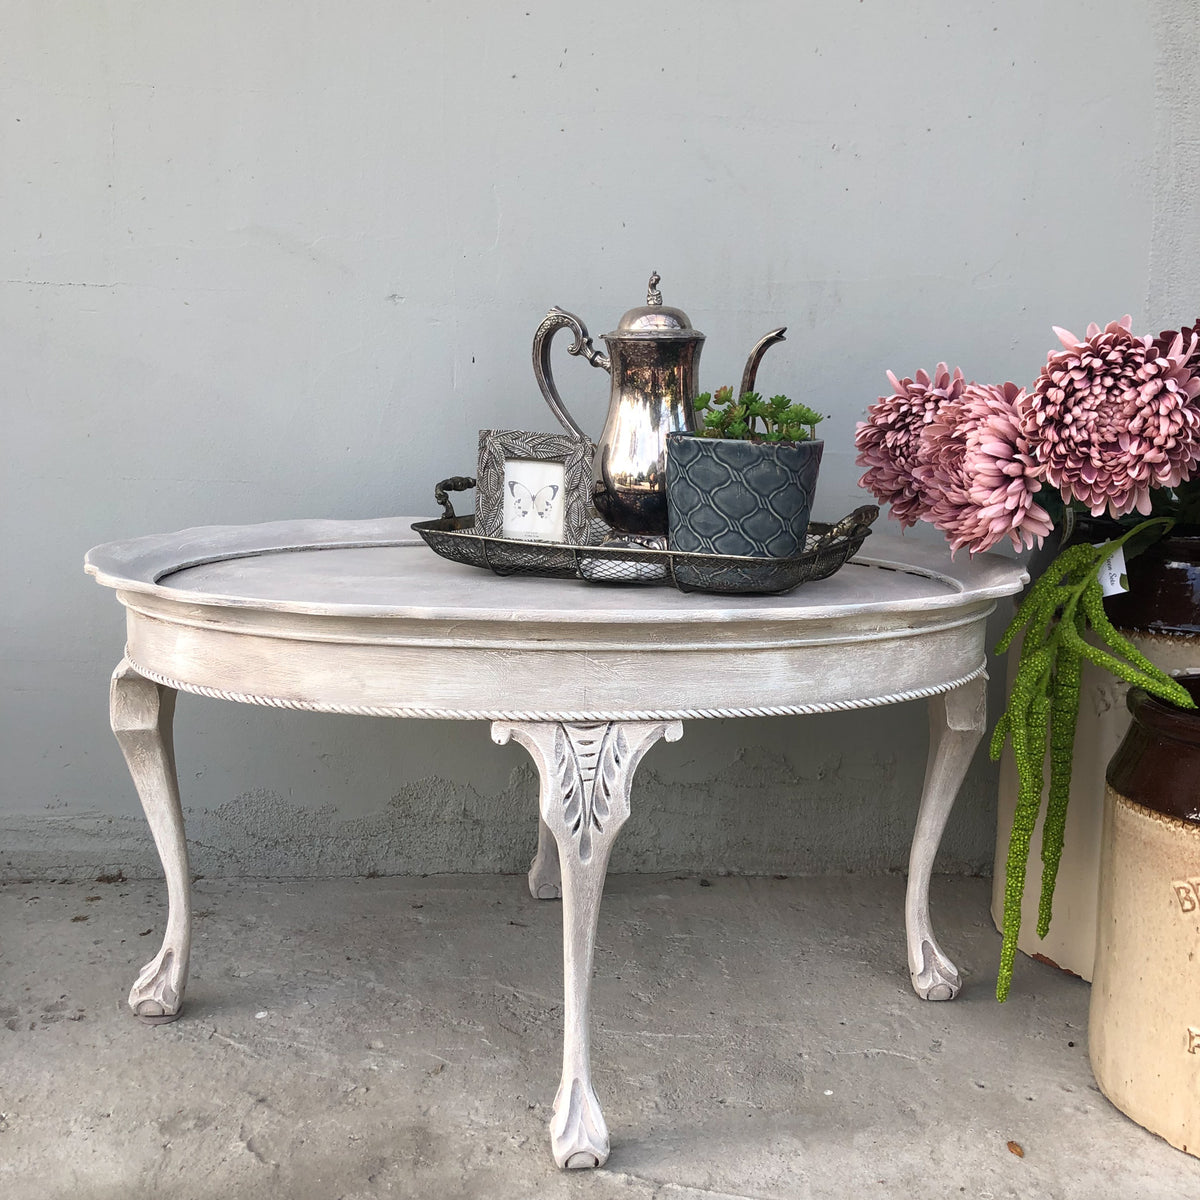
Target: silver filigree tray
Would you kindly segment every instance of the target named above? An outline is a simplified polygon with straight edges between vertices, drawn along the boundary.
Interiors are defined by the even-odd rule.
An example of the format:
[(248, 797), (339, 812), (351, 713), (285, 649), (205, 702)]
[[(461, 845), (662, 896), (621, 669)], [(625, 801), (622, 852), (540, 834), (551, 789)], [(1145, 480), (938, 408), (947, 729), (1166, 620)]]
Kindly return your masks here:
[[(586, 543), (575, 545), (525, 541), (486, 536), (474, 531), (474, 515), (452, 516), (414, 523), (412, 527), (438, 555), (449, 560), (490, 570), (501, 576), (518, 575), (579, 579), (600, 583), (654, 583), (677, 587), (680, 591), (731, 594), (780, 594), (804, 583), (830, 577), (860, 549), (880, 511), (874, 506), (862, 506), (833, 525), (810, 522), (804, 553), (794, 558), (778, 559), (725, 556), (603, 544), (613, 531), (598, 518), (590, 524)], [(445, 504), (444, 493), (437, 498)]]

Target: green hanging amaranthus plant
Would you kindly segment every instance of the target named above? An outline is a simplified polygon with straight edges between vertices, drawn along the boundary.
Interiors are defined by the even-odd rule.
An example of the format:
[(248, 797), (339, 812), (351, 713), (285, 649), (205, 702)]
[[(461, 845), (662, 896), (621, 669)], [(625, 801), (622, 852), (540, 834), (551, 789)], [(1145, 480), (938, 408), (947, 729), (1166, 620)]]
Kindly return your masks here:
[[(1002, 1001), (1008, 996), (1016, 954), (1027, 865), (1032, 835), (1046, 795), (1041, 854), (1043, 865), (1037, 931), (1044, 938), (1051, 922), (1053, 896), (1064, 840), (1083, 661), (1088, 660), (1126, 682), (1183, 708), (1196, 707), (1188, 692), (1140, 653), (1107, 619), (1098, 574), (1110, 556), (1136, 536), (1165, 534), (1175, 523), (1167, 517), (1141, 522), (1123, 535), (1102, 545), (1076, 544), (1061, 552), (1030, 589), (996, 649), (998, 654), (1007, 652), (1019, 634), (1023, 634), (1019, 661), (1008, 702), (993, 732), (989, 753), (997, 761), (1007, 740), (1011, 742), (1018, 773), (1018, 793), (1006, 865), (1002, 944), (996, 997)], [(1049, 747), (1050, 786), (1045, 790), (1044, 769)]]
[[(1026, 595), (996, 652), (1005, 652), (1023, 635), (1014, 686), (991, 743), (993, 758), (1011, 741), (1020, 781), (1008, 856), (997, 999), (1006, 999), (1011, 985), (1031, 837), (1045, 797), (1042, 888), (1037, 932), (1045, 937), (1062, 849), (1083, 663), (1089, 661), (1179, 707), (1196, 707), (1185, 690), (1150, 662), (1113, 627), (1105, 615), (1098, 573), (1114, 552), (1136, 538), (1156, 539), (1196, 508), (1200, 477), (1200, 324), (1157, 336), (1134, 336), (1127, 317), (1104, 328), (1091, 324), (1084, 339), (1056, 327), (1063, 350), (1052, 352), (1032, 388), (971, 383), (943, 363), (934, 371), (900, 379), (889, 372), (892, 394), (880, 397), (856, 430), (857, 462), (868, 469), (860, 480), (905, 527), (926, 520), (947, 535), (952, 551), (983, 552), (1007, 536), (1016, 550), (1040, 545), (1058, 525), (1069, 532), (1074, 511), (1109, 515), (1125, 524), (1148, 517), (1102, 546), (1073, 545), (1062, 551)], [(1047, 749), (1050, 761), (1049, 789), (1044, 778)]]

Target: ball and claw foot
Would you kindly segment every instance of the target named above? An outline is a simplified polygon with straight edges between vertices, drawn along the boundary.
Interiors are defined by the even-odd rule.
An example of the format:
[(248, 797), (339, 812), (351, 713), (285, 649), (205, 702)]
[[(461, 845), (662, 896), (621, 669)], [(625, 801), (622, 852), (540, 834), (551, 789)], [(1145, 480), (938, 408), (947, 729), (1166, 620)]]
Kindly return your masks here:
[(590, 1084), (579, 1077), (561, 1083), (554, 1105), (554, 1114), (551, 1124), (551, 1148), (556, 1163), (560, 1168), (575, 1169), (593, 1169), (604, 1165), (610, 1153), (610, 1139), (600, 1105)]
[(956, 966), (930, 941), (926, 939), (921, 942), (921, 969), (911, 974), (912, 986), (921, 999), (932, 1001), (945, 1001), (954, 999), (961, 990), (962, 980)]
[(561, 899), (561, 885), (557, 883), (542, 883), (535, 885), (531, 884), (531, 891), (534, 897), (539, 900), (556, 900)]
[(183, 981), (180, 977), (181, 973), (176, 964), (178, 960), (172, 951), (164, 947), (155, 958), (143, 968), (131, 990), (128, 1002), (133, 1013), (142, 1023), (154, 1025), (170, 1023), (178, 1019), (182, 1010)]

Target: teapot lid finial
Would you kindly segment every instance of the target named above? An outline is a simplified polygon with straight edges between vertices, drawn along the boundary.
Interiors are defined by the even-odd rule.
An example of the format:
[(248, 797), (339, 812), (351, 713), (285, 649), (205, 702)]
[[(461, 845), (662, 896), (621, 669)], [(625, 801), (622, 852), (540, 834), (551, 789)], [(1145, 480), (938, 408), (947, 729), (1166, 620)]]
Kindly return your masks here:
[(684, 338), (695, 341), (703, 341), (704, 335), (693, 328), (686, 314), (678, 309), (664, 305), (658, 286), (661, 278), (656, 270), (650, 275), (646, 304), (629, 310), (623, 315), (616, 330), (604, 337), (628, 337), (654, 339)]

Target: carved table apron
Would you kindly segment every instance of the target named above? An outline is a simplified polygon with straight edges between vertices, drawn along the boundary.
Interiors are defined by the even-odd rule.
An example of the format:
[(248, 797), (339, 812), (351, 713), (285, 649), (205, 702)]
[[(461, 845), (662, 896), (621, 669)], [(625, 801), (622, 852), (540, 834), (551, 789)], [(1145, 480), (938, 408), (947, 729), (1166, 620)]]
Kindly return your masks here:
[(952, 999), (961, 977), (934, 937), (928, 907), (930, 873), (946, 820), (985, 724), (985, 622), (998, 597), (1018, 591), (1027, 578), (1019, 564), (989, 555), (952, 564), (940, 549), (878, 533), (838, 575), (777, 597), (685, 595), (663, 587), (602, 587), (574, 581), (498, 577), (437, 558), (409, 529), (412, 517), (361, 522), (307, 521), (196, 529), (102, 545), (87, 554), (86, 570), (115, 591), (127, 610), (127, 647), (111, 686), (111, 721), (150, 825), (167, 879), (169, 914), (162, 948), (136, 979), (128, 1001), (141, 1020), (158, 1023), (178, 1018), (186, 984), (190, 943), (190, 876), (172, 744), (172, 720), (177, 690), (248, 703), (337, 713), (491, 721), (496, 742), (516, 741), (530, 752), (540, 776), (538, 849), (528, 877), (533, 896), (563, 900), (565, 1014), (563, 1070), (551, 1124), (552, 1150), (559, 1166), (596, 1167), (608, 1157), (610, 1138), (589, 1076), (589, 995), (599, 904), (613, 841), (629, 814), (631, 779), (642, 756), (658, 739), (677, 740), (688, 719), (830, 712), (928, 697), (931, 729), (928, 763), (910, 856), (905, 915), (909, 966), (914, 989), (925, 1000)]

